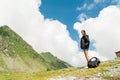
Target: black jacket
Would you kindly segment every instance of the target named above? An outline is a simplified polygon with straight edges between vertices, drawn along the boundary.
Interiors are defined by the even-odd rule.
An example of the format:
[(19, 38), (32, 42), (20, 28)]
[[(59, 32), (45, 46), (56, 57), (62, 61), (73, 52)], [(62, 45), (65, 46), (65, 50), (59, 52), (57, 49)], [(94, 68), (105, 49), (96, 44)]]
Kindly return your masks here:
[(83, 37), (82, 35), (81, 42), (81, 49), (88, 49), (89, 47), (89, 42), (90, 44), (89, 37), (88, 35), (84, 35)]

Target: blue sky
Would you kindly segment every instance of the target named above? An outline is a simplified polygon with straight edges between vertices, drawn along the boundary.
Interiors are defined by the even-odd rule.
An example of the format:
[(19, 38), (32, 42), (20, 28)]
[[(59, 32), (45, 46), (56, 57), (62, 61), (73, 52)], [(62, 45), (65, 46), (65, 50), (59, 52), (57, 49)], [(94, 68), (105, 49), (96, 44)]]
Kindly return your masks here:
[[(74, 66), (81, 66), (85, 64), (85, 60), (84, 56), (83, 51), (80, 51), (80, 47), (78, 45), (80, 40), (79, 38), (81, 27), (81, 26), (85, 26), (85, 28), (89, 34), (90, 39), (94, 39), (91, 41), (90, 50), (90, 56), (97, 56), (102, 60), (112, 59), (116, 57), (115, 56), (114, 52), (119, 51), (120, 49), (120, 37), (118, 37), (120, 34), (119, 32), (120, 28), (120, 0), (42, 0), (42, 2), (38, 0), (13, 0), (11, 3), (11, 0), (1, 0), (0, 3), (0, 11), (1, 9), (0, 16), (0, 26), (7, 25), (18, 34), (39, 53), (44, 52), (50, 52), (55, 56), (66, 62), (67, 62)], [(67, 26), (67, 30), (66, 30), (64, 25), (62, 25), (62, 23), (66, 25)], [(96, 42), (94, 46), (96, 47), (94, 49), (93, 45), (94, 41), (95, 42)], [(75, 41), (79, 42), (78, 43), (77, 45)], [(70, 34), (70, 36), (69, 37), (68, 30)], [(100, 10), (102, 12), (99, 14)], [(114, 5), (115, 6), (110, 6), (110, 5)], [(38, 12), (38, 7), (39, 7), (39, 11)], [(105, 35), (102, 34), (105, 32)], [(73, 26), (74, 24), (74, 28), (73, 30)], [(40, 3), (40, 8), (39, 6), (38, 3), (39, 5)], [(49, 20), (52, 19), (54, 20)], [(57, 20), (59, 21), (54, 21)]]
[(42, 0), (42, 4), (39, 9), (42, 14), (43, 14), (45, 18), (50, 18), (55, 20), (59, 20), (61, 22), (66, 25), (72, 39), (78, 42), (79, 44), (79, 36), (76, 30), (73, 29), (73, 26), (75, 22), (81, 22), (80, 17), (79, 15), (81, 14), (85, 14), (82, 16), (84, 20), (85, 20), (92, 17), (93, 18), (97, 17), (100, 11), (104, 8), (111, 5), (115, 5), (118, 3), (114, 1), (116, 0), (112, 1), (114, 0)]

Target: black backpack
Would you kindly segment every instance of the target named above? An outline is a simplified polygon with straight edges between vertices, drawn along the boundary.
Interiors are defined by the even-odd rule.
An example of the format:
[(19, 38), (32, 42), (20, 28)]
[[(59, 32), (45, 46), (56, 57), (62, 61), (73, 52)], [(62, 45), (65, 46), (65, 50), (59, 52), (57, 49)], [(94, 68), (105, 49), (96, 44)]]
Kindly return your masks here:
[(88, 68), (95, 68), (99, 66), (100, 62), (100, 60), (96, 57), (92, 57), (88, 62)]

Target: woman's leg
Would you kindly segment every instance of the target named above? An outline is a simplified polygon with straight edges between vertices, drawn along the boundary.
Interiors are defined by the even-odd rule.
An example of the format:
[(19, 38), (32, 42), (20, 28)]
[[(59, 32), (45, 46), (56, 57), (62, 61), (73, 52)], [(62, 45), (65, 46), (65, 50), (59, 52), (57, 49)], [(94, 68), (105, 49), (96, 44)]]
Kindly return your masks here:
[(88, 50), (84, 50), (84, 52), (87, 62), (89, 61)]

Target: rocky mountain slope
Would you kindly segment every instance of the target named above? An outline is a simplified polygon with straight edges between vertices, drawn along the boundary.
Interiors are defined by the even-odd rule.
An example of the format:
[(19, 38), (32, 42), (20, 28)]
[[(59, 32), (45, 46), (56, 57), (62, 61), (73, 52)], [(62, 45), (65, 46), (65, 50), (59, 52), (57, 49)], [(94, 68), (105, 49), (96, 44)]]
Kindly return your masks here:
[[(0, 71), (3, 72), (8, 71), (25, 72), (31, 72), (44, 71), (48, 70), (59, 69), (64, 68), (71, 67), (70, 65), (60, 60), (49, 53), (50, 54), (44, 54), (42, 53), (41, 55), (39, 54), (28, 44), (17, 34), (7, 26), (3, 26), (1, 27), (0, 28)], [(51, 56), (51, 58), (47, 59), (46, 55), (47, 56)], [(52, 64), (53, 63), (54, 63), (56, 64)], [(60, 64), (61, 66), (58, 65)], [(49, 59), (49, 63), (48, 61)], [(56, 60), (56, 63), (55, 62)]]

